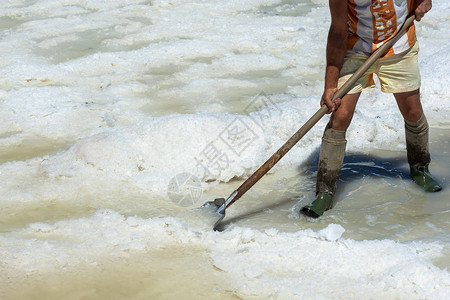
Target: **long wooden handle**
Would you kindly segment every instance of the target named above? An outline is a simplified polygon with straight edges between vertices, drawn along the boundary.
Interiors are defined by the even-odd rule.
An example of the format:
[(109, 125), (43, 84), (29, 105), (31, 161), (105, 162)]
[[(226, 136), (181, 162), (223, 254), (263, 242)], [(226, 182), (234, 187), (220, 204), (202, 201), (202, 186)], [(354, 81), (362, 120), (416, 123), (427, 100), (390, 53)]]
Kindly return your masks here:
[[(236, 201), (258, 181), (309, 131), (328, 111), (328, 107), (324, 104), (294, 135), (290, 138), (257, 170), (236, 190), (231, 195), (227, 200), (226, 207), (228, 207)], [(387, 41), (370, 56), (344, 84), (334, 95), (333, 100), (343, 97), (351, 88), (354, 83), (368, 70), (370, 66), (396, 42), (414, 21), (414, 14), (410, 14), (405, 21), (400, 29), (391, 39)]]

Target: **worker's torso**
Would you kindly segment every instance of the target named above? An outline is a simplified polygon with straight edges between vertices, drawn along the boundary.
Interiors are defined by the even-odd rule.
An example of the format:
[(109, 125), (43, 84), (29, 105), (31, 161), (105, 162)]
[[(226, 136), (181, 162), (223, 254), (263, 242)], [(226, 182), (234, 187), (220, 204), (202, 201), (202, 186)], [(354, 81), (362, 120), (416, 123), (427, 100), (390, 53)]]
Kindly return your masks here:
[[(404, 22), (409, 12), (412, 11), (413, 0), (347, 0), (348, 8), (348, 21), (349, 31), (348, 48), (358, 53), (369, 55), (394, 35)], [(387, 53), (386, 56), (390, 56), (408, 50), (416, 42), (415, 29), (413, 24), (407, 31), (408, 32), (396, 42)]]

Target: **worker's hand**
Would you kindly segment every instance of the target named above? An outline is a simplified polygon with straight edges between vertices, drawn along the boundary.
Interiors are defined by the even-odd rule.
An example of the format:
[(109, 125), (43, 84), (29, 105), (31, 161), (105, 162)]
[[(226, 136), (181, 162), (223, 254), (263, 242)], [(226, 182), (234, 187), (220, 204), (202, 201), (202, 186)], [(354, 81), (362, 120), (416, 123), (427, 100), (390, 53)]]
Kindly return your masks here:
[(415, 0), (414, 5), (414, 9), (415, 17), (416, 21), (420, 21), (423, 17), (432, 7), (432, 0)]
[(334, 95), (338, 89), (336, 88), (326, 88), (324, 92), (321, 100), (320, 105), (326, 104), (329, 110), (328, 113), (329, 113), (333, 112), (337, 110), (340, 104), (341, 100), (340, 98), (337, 99), (333, 102), (331, 101)]

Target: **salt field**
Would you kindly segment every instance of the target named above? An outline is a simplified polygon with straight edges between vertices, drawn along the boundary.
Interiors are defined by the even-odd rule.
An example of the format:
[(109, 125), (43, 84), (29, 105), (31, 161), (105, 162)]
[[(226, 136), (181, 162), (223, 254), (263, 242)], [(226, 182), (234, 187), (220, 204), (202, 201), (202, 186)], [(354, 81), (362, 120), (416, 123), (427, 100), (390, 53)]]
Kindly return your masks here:
[(327, 0), (243, 0), (239, 1), (139, 0), (16, 0), (0, 2), (0, 299), (445, 299), (450, 297), (450, 172), (449, 143), (450, 137), (448, 72), (450, 45), (450, 1), (433, 0), (433, 8), (416, 26), (422, 82), (422, 104), (430, 125), (431, 171), (443, 186), (441, 193), (425, 193), (410, 180), (406, 156), (403, 121), (392, 95), (381, 93), (379, 89), (364, 91), (347, 134), (347, 152), (338, 187), (335, 207), (316, 220), (299, 215), (299, 208), (313, 200), (320, 140), (329, 116), (325, 116), (265, 177), (229, 208), (215, 232), (210, 223), (212, 217), (199, 208), (205, 202), (230, 195), (318, 110), (323, 87), (326, 38), (330, 20)]

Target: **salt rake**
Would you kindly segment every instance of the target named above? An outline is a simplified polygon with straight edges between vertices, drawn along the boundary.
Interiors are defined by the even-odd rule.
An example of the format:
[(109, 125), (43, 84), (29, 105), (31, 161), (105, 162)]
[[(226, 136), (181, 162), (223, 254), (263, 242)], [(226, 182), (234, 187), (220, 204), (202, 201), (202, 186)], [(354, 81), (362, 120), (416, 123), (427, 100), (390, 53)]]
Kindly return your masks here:
[[(214, 229), (225, 216), (225, 210), (243, 195), (271, 169), (313, 126), (329, 111), (328, 107), (324, 104), (294, 135), (290, 138), (257, 170), (243, 183), (235, 190), (231, 194), (227, 199), (223, 198), (217, 198), (213, 201), (209, 201), (202, 205), (202, 209), (208, 210), (205, 215), (217, 217), (218, 218), (213, 225)], [(413, 23), (415, 18), (414, 13), (411, 13), (406, 19), (399, 31), (389, 40), (374, 52), (370, 56), (344, 84), (334, 95), (332, 101), (342, 97), (350, 90), (352, 85), (368, 70), (370, 66), (396, 42), (406, 31), (409, 26)]]

